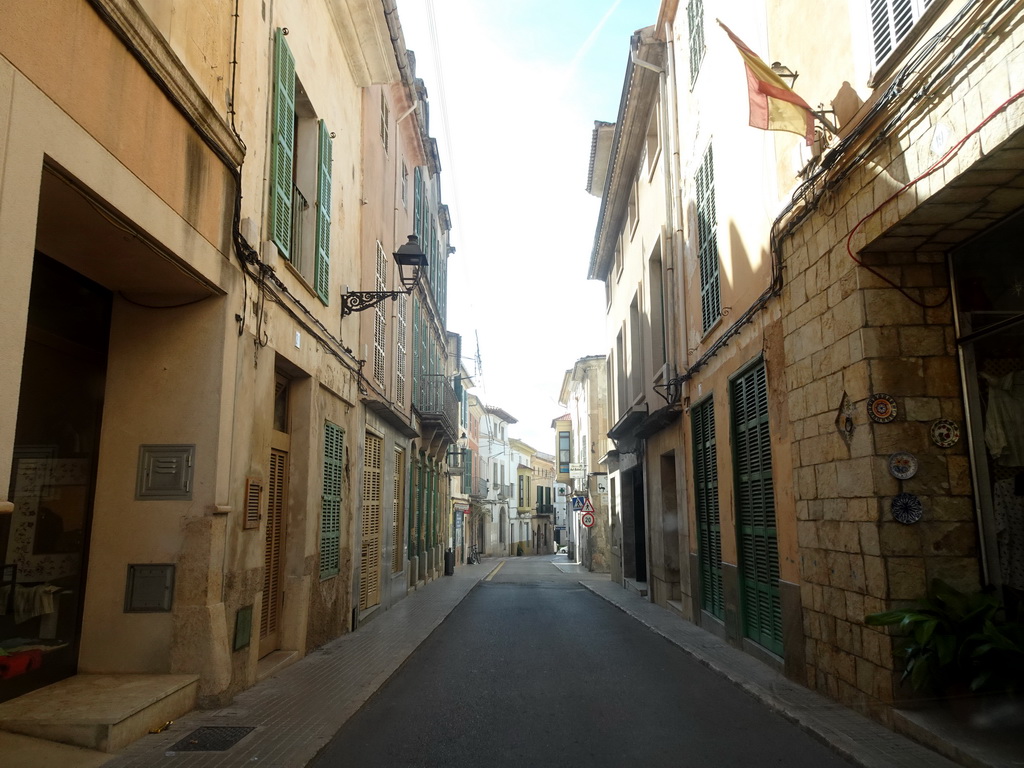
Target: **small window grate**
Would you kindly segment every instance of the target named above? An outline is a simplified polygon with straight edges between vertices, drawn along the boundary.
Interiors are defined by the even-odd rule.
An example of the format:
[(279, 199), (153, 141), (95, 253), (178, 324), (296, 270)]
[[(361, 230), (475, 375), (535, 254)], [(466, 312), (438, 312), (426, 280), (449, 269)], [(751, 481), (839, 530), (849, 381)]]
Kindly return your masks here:
[(257, 479), (247, 479), (246, 490), (244, 524), (245, 529), (259, 528), (261, 517), (261, 509), (263, 486)]

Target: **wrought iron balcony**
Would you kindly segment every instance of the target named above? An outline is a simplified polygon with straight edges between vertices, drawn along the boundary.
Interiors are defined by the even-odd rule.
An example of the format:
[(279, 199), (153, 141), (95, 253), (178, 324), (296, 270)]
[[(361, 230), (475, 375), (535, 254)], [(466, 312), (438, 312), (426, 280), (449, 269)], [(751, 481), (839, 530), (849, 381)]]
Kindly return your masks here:
[(458, 402), (454, 388), (443, 374), (428, 374), (417, 377), (413, 404), (424, 426), (440, 433), (453, 445), (458, 439)]
[(488, 492), (489, 484), (487, 480), (476, 476), (472, 481), (471, 487), (469, 491), (469, 495), (474, 498), (486, 498)]

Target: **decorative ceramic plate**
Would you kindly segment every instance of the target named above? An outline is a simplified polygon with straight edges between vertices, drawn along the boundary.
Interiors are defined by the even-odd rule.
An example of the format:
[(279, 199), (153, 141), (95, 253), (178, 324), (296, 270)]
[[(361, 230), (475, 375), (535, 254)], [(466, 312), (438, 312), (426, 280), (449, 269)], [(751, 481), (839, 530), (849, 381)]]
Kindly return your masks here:
[(960, 435), (960, 431), (957, 423), (949, 419), (939, 419), (932, 423), (930, 430), (930, 435), (933, 442), (938, 446), (942, 448), (950, 448), (958, 442)]
[(888, 465), (889, 470), (892, 476), (900, 480), (906, 480), (911, 478), (918, 472), (918, 461), (915, 455), (908, 452), (898, 452), (890, 455)]
[(908, 525), (918, 522), (921, 518), (923, 513), (923, 509), (921, 501), (917, 496), (907, 493), (902, 493), (895, 496), (892, 501), (891, 512), (894, 519), (898, 522)]
[(896, 401), (889, 395), (882, 393), (878, 393), (871, 396), (868, 400), (868, 412), (871, 419), (879, 423), (887, 423), (895, 419), (897, 412), (897, 408)]

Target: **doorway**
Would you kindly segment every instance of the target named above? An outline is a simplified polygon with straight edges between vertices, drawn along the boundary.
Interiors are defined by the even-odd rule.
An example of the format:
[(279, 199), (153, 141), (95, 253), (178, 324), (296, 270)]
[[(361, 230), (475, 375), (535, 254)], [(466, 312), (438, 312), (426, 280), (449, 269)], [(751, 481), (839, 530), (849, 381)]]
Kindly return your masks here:
[(283, 605), (284, 559), (286, 536), (286, 520), (288, 489), (290, 438), (289, 429), (289, 380), (279, 372), (275, 378), (274, 414), (268, 477), (268, 499), (265, 537), (264, 576), (260, 630), (259, 654), (261, 658), (281, 648), (279, 627)]
[(9, 495), (15, 509), (0, 516), (0, 627), (0, 701), (4, 701), (76, 674), (81, 622), (107, 363), (112, 299), (109, 291), (40, 252), (34, 258)]

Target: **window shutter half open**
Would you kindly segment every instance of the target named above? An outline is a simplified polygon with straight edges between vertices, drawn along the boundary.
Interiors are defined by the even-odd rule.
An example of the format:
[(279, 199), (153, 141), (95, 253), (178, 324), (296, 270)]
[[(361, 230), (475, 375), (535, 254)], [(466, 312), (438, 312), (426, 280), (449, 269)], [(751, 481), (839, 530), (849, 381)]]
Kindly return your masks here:
[(295, 98), (295, 68), (294, 59), (285, 40), (282, 29), (278, 29), (275, 34), (273, 101), (273, 116), (270, 179), (270, 237), (283, 257), (291, 259), (292, 200)]
[(322, 119), (319, 123), (318, 145), (319, 143), (316, 221), (316, 252), (314, 284), (317, 295), (325, 305), (329, 305), (330, 235), (332, 143), (330, 134)]
[(330, 422), (325, 422), (324, 431), (323, 476), (320, 541), (320, 578), (324, 579), (338, 574), (340, 567), (340, 539), (344, 451), (344, 431), (338, 426)]

